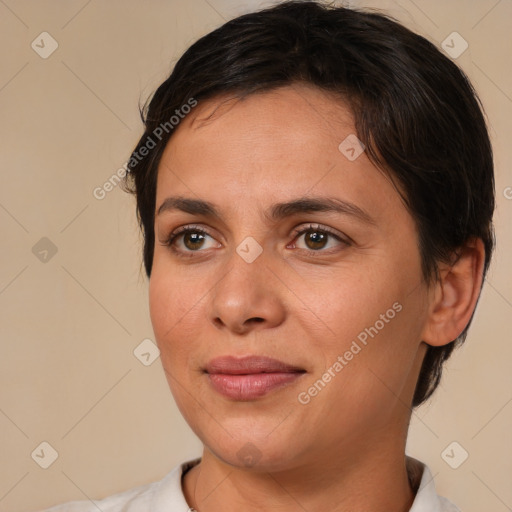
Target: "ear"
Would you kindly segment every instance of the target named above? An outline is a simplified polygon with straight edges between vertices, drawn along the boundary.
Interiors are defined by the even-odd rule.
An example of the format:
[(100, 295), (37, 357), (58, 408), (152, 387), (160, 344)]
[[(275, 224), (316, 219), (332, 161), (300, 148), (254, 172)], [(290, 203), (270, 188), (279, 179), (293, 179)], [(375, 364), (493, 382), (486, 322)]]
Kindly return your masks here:
[(456, 339), (462, 332), (470, 321), (478, 300), (482, 284), (485, 255), (485, 250), (482, 240), (478, 238), (471, 238), (458, 252), (458, 257), (452, 265), (442, 264), (439, 269), (440, 279), (434, 284), (429, 305), (429, 314), (422, 333), (422, 340), (430, 346), (440, 346), (445, 345)]

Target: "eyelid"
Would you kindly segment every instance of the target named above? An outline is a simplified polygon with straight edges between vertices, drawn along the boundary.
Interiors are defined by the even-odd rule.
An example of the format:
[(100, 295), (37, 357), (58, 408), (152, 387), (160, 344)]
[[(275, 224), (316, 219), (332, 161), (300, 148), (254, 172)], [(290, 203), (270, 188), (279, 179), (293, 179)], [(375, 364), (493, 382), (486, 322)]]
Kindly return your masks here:
[[(319, 231), (324, 232), (332, 236), (343, 243), (350, 244), (354, 243), (351, 238), (344, 234), (327, 226), (315, 223), (309, 223), (306, 225), (302, 225), (295, 228), (293, 232), (294, 240), (299, 236), (309, 231)], [(314, 252), (322, 252), (320, 251), (311, 251)]]
[(204, 228), (198, 225), (194, 224), (186, 224), (175, 229), (162, 241), (162, 245), (171, 245), (178, 236), (185, 233), (191, 232), (198, 233), (209, 236), (209, 237), (214, 238), (212, 234), (211, 234)]
[(184, 232), (192, 231), (196, 232), (195, 231), (199, 232), (203, 234), (209, 234), (204, 228), (198, 225), (194, 224), (185, 224), (187, 225), (180, 226), (172, 231), (169, 236), (169, 237), (176, 236)]
[[(310, 223), (306, 227), (305, 225), (295, 228), (292, 242), (285, 247), (294, 249), (298, 252), (297, 256), (302, 254), (308, 257), (314, 256), (319, 258), (332, 256), (341, 252), (352, 246), (353, 244), (352, 240), (347, 236), (329, 227)], [(334, 247), (325, 246), (317, 249), (310, 249), (306, 247), (298, 247), (297, 244), (299, 238), (308, 233), (309, 232), (315, 232), (327, 235), (327, 240), (331, 239), (335, 239), (336, 242)], [(302, 243), (307, 245), (305, 241)]]

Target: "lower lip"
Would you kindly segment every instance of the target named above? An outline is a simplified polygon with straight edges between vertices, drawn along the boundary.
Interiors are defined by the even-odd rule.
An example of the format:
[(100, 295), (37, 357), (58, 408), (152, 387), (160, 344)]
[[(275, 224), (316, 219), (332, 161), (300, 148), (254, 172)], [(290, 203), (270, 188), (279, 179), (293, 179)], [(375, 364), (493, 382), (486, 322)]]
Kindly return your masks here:
[(208, 374), (210, 382), (216, 391), (229, 398), (236, 400), (250, 400), (258, 398), (265, 395), (273, 390), (289, 384), (293, 382), (300, 377), (304, 373), (294, 372), (285, 372), (281, 373), (263, 373), (243, 375), (221, 374)]

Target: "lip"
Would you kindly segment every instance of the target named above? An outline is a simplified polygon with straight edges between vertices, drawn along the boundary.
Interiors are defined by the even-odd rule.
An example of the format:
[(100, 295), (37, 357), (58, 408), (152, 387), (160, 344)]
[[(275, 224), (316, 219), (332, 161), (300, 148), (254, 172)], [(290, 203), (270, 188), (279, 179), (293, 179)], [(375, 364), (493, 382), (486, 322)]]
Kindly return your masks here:
[(229, 398), (236, 400), (252, 400), (261, 397), (278, 388), (291, 384), (307, 371), (302, 368), (291, 365), (275, 359), (264, 356), (249, 356), (238, 358), (231, 356), (225, 356), (212, 359), (205, 368), (210, 383), (217, 392)]
[(239, 358), (232, 356), (222, 356), (211, 360), (205, 367), (205, 371), (210, 374), (222, 374), (239, 375), (265, 373), (281, 373), (304, 372), (304, 369), (296, 366), (290, 365), (279, 360), (263, 356), (247, 356)]

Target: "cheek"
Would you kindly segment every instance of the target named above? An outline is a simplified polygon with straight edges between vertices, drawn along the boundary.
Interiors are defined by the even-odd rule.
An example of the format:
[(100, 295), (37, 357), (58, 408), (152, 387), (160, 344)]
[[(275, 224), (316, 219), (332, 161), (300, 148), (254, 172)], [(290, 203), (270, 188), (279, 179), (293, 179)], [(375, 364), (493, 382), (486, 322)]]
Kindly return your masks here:
[[(315, 330), (322, 331), (322, 336), (318, 338), (318, 343), (330, 351), (335, 350), (343, 350), (345, 345), (356, 339), (358, 335), (378, 322), (379, 331), (384, 331), (383, 326), (393, 321), (396, 315), (396, 311), (393, 306), (403, 295), (397, 282), (389, 284), (386, 278), (391, 269), (382, 268), (376, 269), (375, 265), (356, 272), (351, 269), (338, 269), (337, 273), (323, 276), (319, 271), (315, 275), (303, 276), (298, 280), (294, 291), (297, 296), (305, 298), (304, 302), (307, 307), (301, 315), (303, 319), (310, 318), (315, 325)], [(385, 319), (380, 319), (383, 314)]]
[(185, 351), (193, 348), (194, 341), (204, 322), (204, 312), (200, 314), (204, 306), (202, 298), (208, 290), (198, 289), (201, 284), (190, 278), (180, 277), (170, 269), (163, 271), (158, 266), (153, 269), (149, 283), (149, 302), (150, 316), (156, 340), (164, 360), (170, 360), (171, 354), (173, 359)]
[[(420, 278), (419, 267), (410, 264), (406, 266), (399, 259), (379, 258), (384, 264), (379, 265), (374, 262), (363, 271), (353, 272), (340, 272), (336, 278), (337, 284), (333, 285), (333, 280), (316, 280), (322, 286), (316, 289), (315, 296), (308, 301), (319, 319), (317, 323), (323, 335), (311, 336), (311, 342), (315, 344), (317, 352), (322, 352), (325, 369), (331, 368), (339, 356), (343, 357), (341, 374), (350, 375), (350, 383), (362, 393), (365, 387), (372, 388), (377, 375), (388, 382), (390, 387), (398, 391), (407, 375), (418, 348), (421, 326), (425, 312), (421, 288), (416, 283)], [(344, 387), (350, 385), (344, 379), (337, 379), (338, 384)]]
[(158, 341), (160, 342), (166, 330), (170, 329), (177, 320), (177, 314), (170, 286), (169, 278), (160, 275), (158, 268), (153, 267), (149, 283), (149, 304), (150, 316), (153, 328)]

